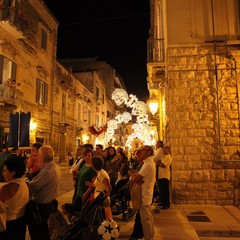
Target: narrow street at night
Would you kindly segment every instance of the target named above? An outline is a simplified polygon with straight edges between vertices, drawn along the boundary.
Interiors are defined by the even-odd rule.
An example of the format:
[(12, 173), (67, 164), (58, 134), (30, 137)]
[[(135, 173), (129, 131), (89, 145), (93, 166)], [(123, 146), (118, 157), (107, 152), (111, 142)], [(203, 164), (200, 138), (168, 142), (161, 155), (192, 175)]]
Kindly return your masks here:
[[(155, 236), (153, 240), (235, 240), (240, 238), (240, 208), (233, 206), (222, 206), (200, 205), (178, 205), (172, 204), (170, 208), (162, 211), (158, 205), (154, 203), (152, 207), (152, 212), (154, 219)], [(70, 167), (65, 164), (60, 165), (62, 175), (60, 193), (58, 198), (59, 206), (67, 202), (71, 202), (73, 193), (72, 177), (70, 173)], [(134, 218), (127, 222), (123, 221), (121, 215), (118, 215), (113, 217), (120, 227), (120, 233), (119, 240), (128, 240), (133, 228)]]
[[(154, 240), (236, 240), (240, 238), (240, 208), (233, 206), (223, 206), (201, 205), (178, 205), (172, 204), (170, 208), (166, 210), (162, 210), (155, 204), (153, 204), (152, 209), (154, 220), (155, 235)], [(61, 185), (58, 199), (59, 203), (59, 210), (62, 204), (71, 202), (73, 193), (72, 177), (70, 173), (70, 167), (65, 164), (60, 164), (61, 174)], [(129, 238), (133, 228), (134, 218), (127, 222), (122, 220), (122, 216), (121, 215), (113, 217), (120, 227), (120, 233), (119, 240), (125, 240)], [(26, 240), (30, 240), (29, 234), (27, 232)]]
[[(0, 235), (0, 240), (24, 240), (27, 225), (27, 240), (40, 240), (69, 238), (76, 240), (80, 235), (66, 237), (66, 232), (75, 227), (97, 229), (101, 226), (100, 240), (116, 239), (133, 240), (130, 236), (145, 236), (145, 240), (240, 240), (240, 0), (84, 0), (0, 0), (0, 210), (5, 219)], [(115, 187), (122, 179), (125, 185), (130, 178), (130, 194), (127, 188), (122, 199), (110, 200), (114, 193)], [(64, 216), (60, 211), (63, 204), (73, 202), (74, 184), (68, 163), (75, 164), (74, 178), (78, 180), (74, 202)], [(34, 212), (31, 208), (33, 201), (29, 198), (33, 197), (40, 214), (35, 225), (31, 218)], [(96, 198), (102, 202), (85, 201), (87, 186), (95, 189), (91, 200)], [(69, 224), (73, 218), (68, 216), (75, 212), (84, 215), (73, 227)], [(90, 231), (96, 239), (91, 239), (81, 232), (81, 240), (99, 240), (96, 231)], [(120, 227), (120, 237), (111, 237), (118, 234), (118, 226), (112, 228), (112, 217)], [(139, 210), (136, 221), (132, 207)], [(90, 202), (89, 208), (83, 208), (81, 204)], [(61, 170), (61, 180), (59, 172), (54, 163), (58, 164)], [(107, 225), (103, 226), (102, 214), (106, 219)], [(126, 208), (118, 215), (120, 207)], [(93, 205), (95, 211), (89, 211)]]

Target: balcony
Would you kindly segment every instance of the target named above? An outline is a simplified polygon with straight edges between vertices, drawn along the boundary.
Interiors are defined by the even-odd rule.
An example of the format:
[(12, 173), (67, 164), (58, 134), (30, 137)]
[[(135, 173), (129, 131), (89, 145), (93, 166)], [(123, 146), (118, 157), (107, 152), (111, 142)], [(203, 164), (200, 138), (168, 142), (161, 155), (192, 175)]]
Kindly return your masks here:
[(148, 39), (148, 63), (164, 62), (165, 60), (164, 40), (165, 39)]
[(27, 21), (25, 17), (17, 8), (13, 7), (5, 7), (0, 5), (0, 26), (4, 29), (10, 34), (17, 39), (21, 39), (25, 38), (24, 33), (23, 35), (23, 30), (26, 26), (28, 22)]
[(7, 104), (8, 105), (12, 105), (16, 106), (16, 101), (17, 95), (19, 90), (16, 89), (10, 86), (9, 86), (2, 84), (0, 86), (0, 104), (3, 105)]

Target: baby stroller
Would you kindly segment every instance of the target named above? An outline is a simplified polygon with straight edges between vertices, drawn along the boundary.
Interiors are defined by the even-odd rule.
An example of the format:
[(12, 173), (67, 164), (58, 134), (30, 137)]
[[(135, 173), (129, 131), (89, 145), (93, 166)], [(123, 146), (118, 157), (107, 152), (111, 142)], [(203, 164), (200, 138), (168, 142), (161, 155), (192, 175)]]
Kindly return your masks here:
[(111, 197), (111, 206), (112, 214), (114, 215), (118, 215), (122, 214), (122, 220), (124, 221), (128, 221), (135, 215), (135, 211), (131, 208), (129, 203), (130, 201), (130, 189), (129, 178), (127, 178), (125, 179), (119, 180), (112, 191), (111, 194), (110, 199)]
[(104, 193), (100, 193), (93, 201), (89, 203), (88, 200), (87, 200), (82, 209), (78, 218), (73, 224), (73, 225), (66, 235), (60, 239), (58, 240), (89, 240), (98, 239), (97, 229), (100, 226), (104, 219), (102, 213), (102, 207), (101, 207), (105, 198)]

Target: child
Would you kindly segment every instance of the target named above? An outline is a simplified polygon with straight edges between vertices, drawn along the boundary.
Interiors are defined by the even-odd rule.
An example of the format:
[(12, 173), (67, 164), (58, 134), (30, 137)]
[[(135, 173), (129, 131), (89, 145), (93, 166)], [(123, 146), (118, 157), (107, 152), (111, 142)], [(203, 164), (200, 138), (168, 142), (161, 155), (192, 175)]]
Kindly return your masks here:
[(96, 171), (97, 175), (93, 183), (89, 182), (85, 182), (87, 183), (85, 184), (91, 188), (95, 188), (94, 195), (94, 200), (99, 194), (99, 192), (104, 192), (107, 197), (105, 199), (103, 203), (103, 207), (105, 212), (105, 218), (109, 220), (112, 220), (112, 212), (110, 206), (110, 193), (111, 191), (110, 178), (108, 174), (103, 168), (104, 163), (102, 158), (98, 156), (96, 156), (92, 158), (92, 166), (95, 171)]
[(62, 213), (58, 209), (58, 202), (57, 200), (53, 200), (52, 205), (52, 212), (49, 217), (48, 222), (48, 226), (49, 230), (50, 240), (57, 240), (65, 235), (70, 229), (72, 225), (73, 224), (68, 224)]

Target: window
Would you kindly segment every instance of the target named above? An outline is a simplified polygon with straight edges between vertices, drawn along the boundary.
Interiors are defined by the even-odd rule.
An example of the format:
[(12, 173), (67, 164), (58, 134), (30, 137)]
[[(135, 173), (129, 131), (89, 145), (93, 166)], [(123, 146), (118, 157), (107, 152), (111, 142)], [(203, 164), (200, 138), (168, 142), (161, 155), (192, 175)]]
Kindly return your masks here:
[(102, 94), (102, 104), (106, 103), (105, 102), (105, 96), (106, 95)]
[(96, 117), (95, 121), (95, 125), (98, 129), (99, 125), (99, 117), (96, 113), (95, 119)]
[(62, 121), (65, 122), (66, 120), (66, 94), (62, 94)]
[(3, 57), (5, 56), (0, 55), (0, 84), (2, 84), (6, 83), (10, 80), (16, 80), (16, 64), (7, 58)]
[(77, 127), (79, 128), (81, 125), (81, 110), (82, 106), (81, 108), (81, 103), (79, 102), (77, 102)]
[(41, 105), (47, 105), (48, 97), (48, 84), (41, 80), (42, 79), (37, 79), (36, 88), (36, 102)]
[(99, 89), (100, 88), (96, 87), (96, 98), (98, 101), (99, 97)]
[(236, 3), (237, 7), (236, 5), (237, 10), (236, 8), (237, 21), (237, 25), (238, 35), (238, 39), (240, 39), (240, 0), (237, 0)]
[[(0, 0), (1, 9), (0, 14), (0, 20), (7, 20), (9, 17), (11, 12), (10, 8), (15, 6), (15, 2), (14, 0), (11, 4), (11, 1), (7, 0)], [(11, 5), (12, 3), (12, 7)]]
[(92, 111), (88, 110), (88, 127), (90, 127), (91, 123), (91, 112)]
[(47, 50), (47, 31), (46, 33), (45, 29), (41, 28), (41, 34), (40, 43), (40, 47), (45, 50)]

